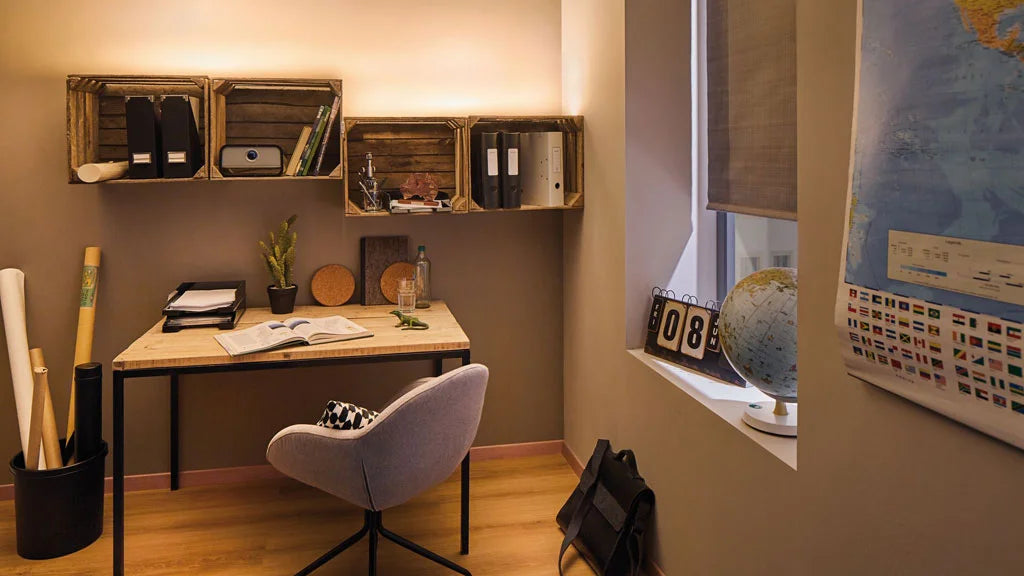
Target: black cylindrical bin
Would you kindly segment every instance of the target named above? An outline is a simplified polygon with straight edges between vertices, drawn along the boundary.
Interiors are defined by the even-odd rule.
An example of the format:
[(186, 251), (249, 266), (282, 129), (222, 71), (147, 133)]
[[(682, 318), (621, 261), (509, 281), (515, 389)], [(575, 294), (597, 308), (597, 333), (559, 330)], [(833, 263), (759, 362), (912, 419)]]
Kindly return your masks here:
[(98, 363), (84, 363), (74, 367), (75, 389), (75, 430), (73, 440), (76, 461), (83, 461), (99, 451), (102, 441), (102, 365)]
[[(9, 463), (14, 479), (17, 544), (17, 553), (25, 559), (49, 559), (73, 553), (87, 546), (100, 537), (103, 527), (103, 507), (105, 460), (108, 450), (105, 441), (95, 455), (71, 466), (50, 470), (26, 470), (23, 453), (19, 452)], [(64, 449), (64, 439), (60, 445)]]

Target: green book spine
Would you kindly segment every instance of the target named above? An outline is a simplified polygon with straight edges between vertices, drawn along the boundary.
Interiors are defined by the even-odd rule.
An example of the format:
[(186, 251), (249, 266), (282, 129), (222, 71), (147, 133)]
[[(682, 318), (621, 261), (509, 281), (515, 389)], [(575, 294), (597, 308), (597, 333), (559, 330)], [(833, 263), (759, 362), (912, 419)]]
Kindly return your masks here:
[(341, 96), (336, 96), (331, 107), (324, 133), (317, 157), (312, 173), (314, 176), (319, 175), (327, 147), (331, 134), (335, 118), (336, 118), (340, 107)]
[(302, 152), (300, 163), (296, 172), (296, 176), (303, 176), (303, 170), (307, 160), (311, 154), (311, 149), (316, 132), (317, 129), (326, 113), (326, 106), (320, 106), (317, 114), (311, 126), (312, 132)]
[(323, 136), (329, 113), (330, 107), (326, 106), (321, 106), (322, 114), (319, 115), (319, 121), (310, 146), (308, 155), (303, 160), (301, 171), (301, 176), (307, 176), (313, 163), (315, 154), (319, 147), (320, 142)]

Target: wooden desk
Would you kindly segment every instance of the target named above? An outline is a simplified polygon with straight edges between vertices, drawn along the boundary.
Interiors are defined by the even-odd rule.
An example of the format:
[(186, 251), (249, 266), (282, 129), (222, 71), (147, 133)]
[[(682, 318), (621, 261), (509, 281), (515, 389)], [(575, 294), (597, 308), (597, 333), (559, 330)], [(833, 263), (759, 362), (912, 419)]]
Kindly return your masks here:
[[(171, 444), (171, 490), (177, 490), (179, 473), (178, 436), (178, 379), (181, 374), (191, 374), (398, 361), (434, 360), (434, 375), (440, 375), (444, 358), (459, 358), (463, 365), (470, 364), (470, 341), (444, 302), (435, 301), (429, 309), (417, 311), (415, 315), (430, 325), (430, 330), (402, 330), (395, 326), (397, 320), (389, 313), (395, 306), (298, 307), (289, 315), (273, 315), (265, 308), (247, 310), (235, 330), (240, 330), (271, 319), (342, 315), (371, 330), (375, 335), (371, 338), (311, 346), (300, 346), (235, 357), (230, 357), (212, 337), (222, 331), (212, 328), (187, 329), (177, 333), (162, 333), (163, 318), (113, 360), (114, 426), (114, 521), (113, 572), (115, 576), (124, 575), (124, 382), (128, 378), (170, 376)], [(461, 553), (469, 554), (469, 457), (468, 453), (461, 464), (462, 495), (461, 502)]]

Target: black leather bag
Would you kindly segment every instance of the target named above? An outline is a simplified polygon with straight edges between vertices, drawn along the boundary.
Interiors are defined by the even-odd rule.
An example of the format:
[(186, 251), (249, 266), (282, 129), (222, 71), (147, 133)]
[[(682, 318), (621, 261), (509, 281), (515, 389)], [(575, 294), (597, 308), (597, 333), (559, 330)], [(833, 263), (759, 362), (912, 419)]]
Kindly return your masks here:
[(609, 441), (601, 439), (597, 444), (577, 487), (557, 515), (557, 523), (565, 533), (559, 556), (559, 574), (562, 575), (562, 559), (570, 544), (574, 545), (583, 557), (600, 576), (634, 576), (639, 574), (643, 563), (643, 538), (654, 504), (654, 493), (639, 474), (633, 452), (629, 450), (612, 453)]

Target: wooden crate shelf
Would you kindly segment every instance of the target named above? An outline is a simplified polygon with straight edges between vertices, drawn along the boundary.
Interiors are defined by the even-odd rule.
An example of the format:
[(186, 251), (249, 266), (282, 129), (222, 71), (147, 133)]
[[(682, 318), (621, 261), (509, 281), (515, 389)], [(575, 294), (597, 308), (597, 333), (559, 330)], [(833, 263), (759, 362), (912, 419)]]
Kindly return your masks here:
[(278, 145), (285, 156), (285, 167), (304, 126), (311, 126), (321, 105), (331, 106), (336, 97), (342, 97), (342, 81), (338, 79), (270, 79), (235, 78), (231, 79), (213, 79), (210, 83), (210, 179), (267, 180), (341, 180), (343, 171), (341, 148), (342, 113), (340, 107), (336, 119), (329, 128), (330, 134), (319, 176), (291, 177), (284, 176), (266, 177), (224, 177), (218, 166), (221, 148), (226, 144), (249, 145)]
[[(452, 199), (453, 213), (465, 213), (468, 209), (465, 151), (465, 118), (429, 117), (363, 117), (346, 119), (343, 143), (347, 167), (345, 174), (346, 214), (352, 216), (392, 216), (387, 210), (368, 214), (362, 208), (362, 191), (358, 184), (360, 167), (365, 166), (365, 155), (372, 152), (377, 180), (384, 180), (382, 188), (386, 193), (397, 194), (400, 187), (411, 174), (419, 172), (430, 173), (438, 182), (440, 190)], [(435, 213), (416, 213), (411, 215), (422, 215)]]
[(561, 206), (535, 206), (523, 204), (519, 209), (498, 209), (486, 210), (473, 201), (471, 192), (467, 193), (470, 212), (526, 211), (545, 210), (565, 210), (582, 209), (584, 204), (584, 123), (583, 116), (470, 116), (467, 120), (467, 132), (464, 144), (464, 156), (466, 160), (466, 187), (468, 191), (472, 185), (471, 172), (470, 151), (472, 135), (484, 132), (563, 132), (563, 179), (565, 203)]
[[(202, 113), (196, 119), (204, 149), (204, 157), (207, 158), (207, 113), (209, 98), (209, 80), (203, 76), (164, 76), (68, 75), (67, 80), (67, 133), (68, 179), (69, 183), (81, 183), (77, 176), (78, 167), (87, 163), (128, 160), (125, 108), (125, 96), (189, 95), (201, 99)], [(191, 179), (122, 179), (108, 181), (112, 183), (143, 183), (204, 180), (208, 178), (208, 160)]]

